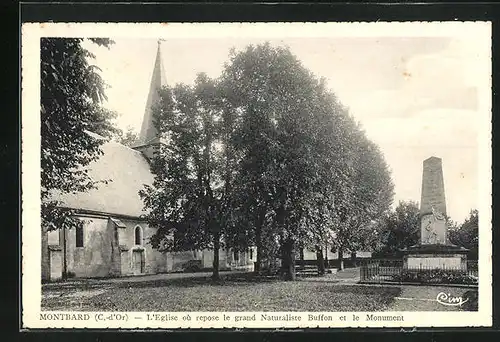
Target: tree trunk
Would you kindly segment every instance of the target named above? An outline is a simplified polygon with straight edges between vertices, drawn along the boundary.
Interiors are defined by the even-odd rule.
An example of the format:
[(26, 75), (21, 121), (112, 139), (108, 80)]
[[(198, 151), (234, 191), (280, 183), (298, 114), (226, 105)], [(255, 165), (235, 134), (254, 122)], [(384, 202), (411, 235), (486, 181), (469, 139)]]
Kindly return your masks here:
[(260, 274), (262, 269), (262, 247), (260, 244), (256, 246), (256, 261), (254, 265), (254, 271), (256, 274)]
[(213, 270), (212, 279), (215, 280), (220, 280), (220, 276), (219, 269), (220, 265), (219, 264), (219, 258), (220, 242), (220, 238), (219, 234), (215, 234), (214, 239), (214, 249), (213, 254), (214, 252), (213, 265)]
[(258, 220), (256, 228), (256, 247), (257, 251), (256, 260), (254, 271), (257, 275), (261, 272), (262, 266), (262, 227), (264, 223), (265, 217), (265, 209), (261, 209)]
[(343, 248), (341, 247), (339, 247), (338, 252), (339, 266), (339, 270), (343, 270), (344, 269), (343, 252)]
[(294, 244), (294, 240), (288, 239), (283, 243), (282, 250), (282, 258), (283, 262), (282, 265), (282, 270), (285, 280), (294, 281), (296, 278), (295, 265)]
[(318, 272), (320, 275), (324, 275), (325, 273), (325, 264), (323, 255), (321, 247), (318, 245), (315, 246), (316, 251), (316, 255)]
[(329, 269), (330, 267), (328, 256), (328, 244), (326, 244), (325, 251), (325, 261), (324, 266), (325, 264), (325, 269)]
[[(280, 272), (284, 277), (285, 280), (295, 280), (296, 276), (295, 269), (295, 259), (294, 246), (294, 242), (290, 237), (285, 238), (282, 236), (280, 237), (281, 247), (282, 264), (281, 267)], [(284, 230), (285, 224), (285, 217), (286, 211), (284, 206), (282, 204), (277, 211), (276, 216), (276, 222), (278, 227)]]

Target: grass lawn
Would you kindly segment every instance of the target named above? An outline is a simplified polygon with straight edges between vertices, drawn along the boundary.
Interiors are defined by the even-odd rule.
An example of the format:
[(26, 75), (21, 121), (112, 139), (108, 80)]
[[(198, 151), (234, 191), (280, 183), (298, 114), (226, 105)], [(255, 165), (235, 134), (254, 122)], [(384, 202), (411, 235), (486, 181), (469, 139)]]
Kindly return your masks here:
[(207, 278), (158, 279), (150, 281), (133, 281), (101, 282), (97, 281), (81, 282), (72, 285), (52, 284), (42, 288), (42, 310), (124, 311), (296, 311), (384, 311), (401, 290), (397, 287), (370, 287), (350, 285), (342, 285), (326, 281), (313, 281), (306, 278), (293, 282), (286, 282), (275, 279), (257, 278), (247, 274), (225, 276), (221, 282), (214, 282)]
[[(402, 291), (398, 297), (402, 297), (404, 299), (395, 300), (390, 306), (390, 311), (474, 311), (478, 311), (477, 300), (478, 290), (462, 288), (442, 286), (409, 286), (402, 286)], [(439, 303), (436, 298), (439, 293), (444, 293), (449, 294), (455, 297), (461, 296), (466, 301), (464, 305), (460, 306), (447, 306)]]

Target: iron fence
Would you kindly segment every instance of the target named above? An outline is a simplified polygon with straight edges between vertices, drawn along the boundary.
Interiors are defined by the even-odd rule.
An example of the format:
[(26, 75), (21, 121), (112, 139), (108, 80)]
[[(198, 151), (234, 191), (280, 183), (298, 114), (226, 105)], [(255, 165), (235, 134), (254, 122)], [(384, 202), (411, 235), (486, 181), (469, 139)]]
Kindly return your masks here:
[(366, 283), (380, 283), (384, 282), (407, 283), (427, 283), (450, 284), (477, 284), (478, 274), (478, 265), (477, 261), (467, 261), (467, 263), (459, 266), (445, 265), (438, 266), (420, 265), (417, 267), (408, 266), (403, 260), (387, 259), (371, 259), (363, 263), (360, 267), (360, 281)]

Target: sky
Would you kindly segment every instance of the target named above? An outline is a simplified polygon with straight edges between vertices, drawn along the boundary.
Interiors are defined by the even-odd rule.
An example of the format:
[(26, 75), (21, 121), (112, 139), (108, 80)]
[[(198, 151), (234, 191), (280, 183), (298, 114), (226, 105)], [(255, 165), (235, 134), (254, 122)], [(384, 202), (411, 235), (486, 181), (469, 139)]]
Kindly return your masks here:
[[(455, 221), (463, 221), (471, 209), (478, 207), (478, 140), (480, 119), (489, 114), (481, 111), (479, 106), (477, 64), (480, 48), (474, 39), (457, 35), (446, 37), (293, 37), (265, 39), (248, 37), (202, 38), (169, 38), (161, 43), (162, 59), (169, 85), (180, 83), (193, 83), (197, 73), (204, 72), (213, 77), (219, 76), (232, 46), (238, 51), (250, 44), (268, 43), (288, 46), (301, 62), (318, 77), (324, 77), (340, 101), (363, 127), (368, 137), (379, 146), (390, 168), (395, 187), (395, 205), (401, 200), (421, 201), (422, 161), (431, 156), (442, 158), (447, 208), (447, 214)], [(109, 49), (86, 44), (96, 57), (92, 62), (101, 68), (104, 80), (108, 83), (106, 107), (118, 113), (117, 125), (123, 129), (130, 127), (139, 133), (143, 116), (158, 44), (155, 38), (113, 38), (115, 44)]]

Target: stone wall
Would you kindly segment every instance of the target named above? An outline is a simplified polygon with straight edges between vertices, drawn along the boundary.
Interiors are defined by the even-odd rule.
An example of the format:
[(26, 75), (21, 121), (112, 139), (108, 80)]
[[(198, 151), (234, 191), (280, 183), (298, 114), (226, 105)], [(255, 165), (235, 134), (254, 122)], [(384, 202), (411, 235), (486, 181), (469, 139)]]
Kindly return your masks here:
[(59, 246), (50, 246), (49, 244), (49, 264), (50, 280), (58, 280), (62, 278), (63, 270), (63, 257), (62, 248)]
[(48, 238), (47, 233), (45, 229), (42, 230), (41, 253), (41, 276), (42, 281), (45, 281), (50, 280), (50, 268), (49, 255), (48, 242)]
[[(144, 259), (144, 274), (152, 274), (168, 272), (172, 270), (171, 261), (169, 264), (168, 255), (153, 248), (150, 242), (150, 238), (154, 235), (155, 229), (149, 227), (146, 223), (140, 221), (125, 219), (120, 220), (127, 227), (120, 230), (119, 242), (120, 246), (126, 247), (128, 249), (121, 254), (126, 253), (126, 260), (122, 260), (122, 263), (128, 263), (122, 269), (126, 270), (123, 275), (137, 274), (134, 270), (134, 252), (142, 251)], [(136, 227), (140, 229), (142, 236), (142, 240), (140, 244), (136, 244), (135, 237)]]
[[(226, 268), (233, 270), (243, 270), (252, 271), (254, 268), (254, 264), (257, 259), (257, 252), (255, 246), (246, 250), (241, 251), (236, 251), (232, 249), (221, 251), (221, 269)], [(208, 252), (213, 254), (212, 251), (208, 251)], [(211, 255), (207, 253), (209, 257)]]
[(166, 253), (167, 258), (171, 260), (171, 271), (177, 272), (182, 271), (188, 262), (196, 260), (199, 264), (203, 268), (202, 255), (199, 251), (183, 251), (181, 252)]
[[(312, 250), (304, 249), (304, 260), (316, 260), (316, 252)], [(359, 258), (370, 258), (372, 255), (372, 253), (367, 251), (357, 251), (356, 253), (356, 257)], [(328, 251), (327, 255), (326, 256), (328, 260), (337, 260), (338, 258), (338, 252), (334, 252)], [(343, 259), (350, 259), (351, 257), (351, 253), (347, 251), (343, 253)], [(323, 252), (324, 254), (324, 249)]]
[[(42, 235), (42, 278), (54, 280), (62, 278), (65, 263), (69, 277), (90, 278), (126, 276), (142, 274), (152, 274), (182, 271), (188, 262), (197, 261), (201, 268), (211, 268), (213, 261), (213, 251), (209, 250), (168, 253), (160, 252), (152, 247), (150, 239), (156, 231), (140, 220), (110, 218), (105, 216), (97, 217), (82, 217), (84, 223), (83, 230), (83, 247), (76, 247), (76, 229), (70, 229), (65, 232), (58, 230)], [(252, 251), (252, 259), (249, 252), (240, 252), (238, 261), (234, 260), (232, 253), (220, 250), (220, 269), (226, 269), (253, 264), (256, 259), (256, 251)], [(135, 234), (137, 226), (141, 234), (141, 239), (136, 244)], [(64, 245), (67, 250), (64, 254)], [(66, 254), (66, 263), (63, 262)]]
[(457, 269), (467, 270), (467, 258), (465, 254), (452, 254), (454, 253), (439, 254), (416, 254), (414, 255), (410, 254), (404, 257), (404, 267), (411, 269), (450, 269), (448, 270)]
[(62, 278), (63, 268), (63, 253), (62, 248), (60, 243), (60, 239), (61, 231), (57, 230), (48, 231), (43, 229), (42, 234), (42, 263), (41, 267), (42, 271), (42, 280), (46, 281), (49, 280), (58, 280)]
[(108, 218), (92, 218), (84, 217), (83, 236), (83, 247), (76, 247), (76, 229), (70, 229), (66, 231), (66, 254), (67, 258), (66, 262), (68, 274), (72, 274), (76, 277), (107, 277), (113, 275), (112, 268), (112, 254), (114, 245), (113, 236), (113, 231), (108, 229)]

